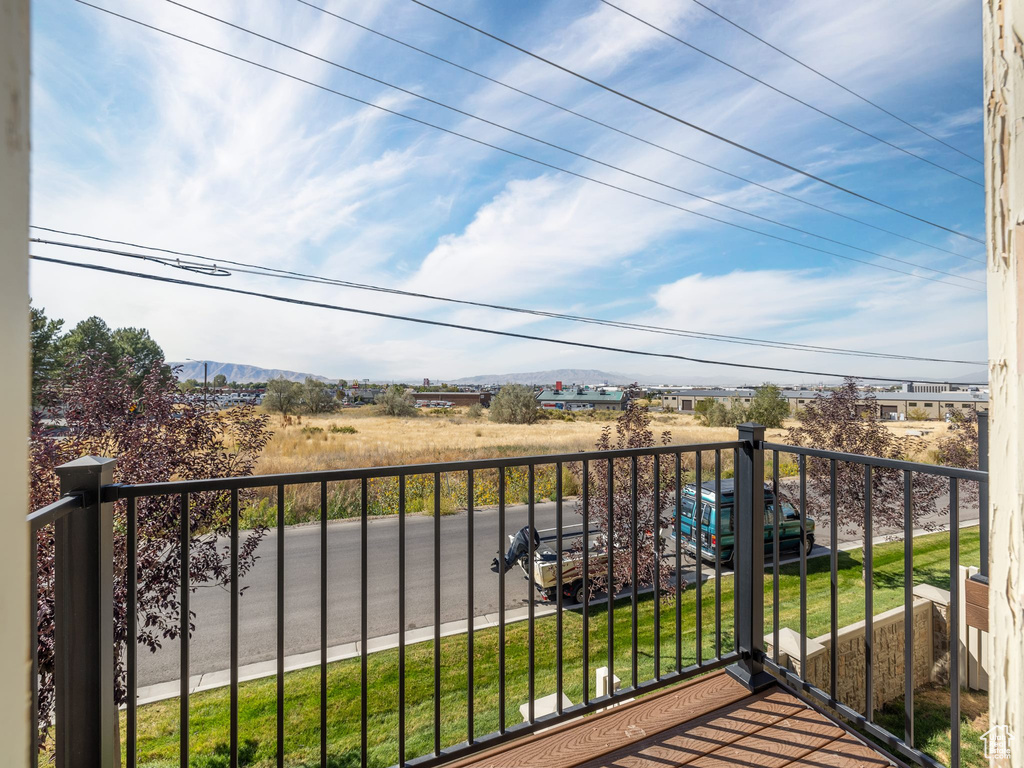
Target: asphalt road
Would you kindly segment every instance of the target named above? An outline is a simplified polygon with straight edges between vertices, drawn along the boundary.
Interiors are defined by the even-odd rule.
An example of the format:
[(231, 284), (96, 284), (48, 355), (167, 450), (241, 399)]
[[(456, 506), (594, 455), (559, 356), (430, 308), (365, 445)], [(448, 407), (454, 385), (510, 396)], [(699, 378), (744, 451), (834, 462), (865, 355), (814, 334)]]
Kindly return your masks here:
[[(290, 655), (320, 648), (320, 527), (315, 525), (286, 528), (284, 536), (284, 597), (285, 655)], [(239, 653), (241, 665), (277, 658), (277, 553), (280, 542), (276, 531), (270, 531), (258, 547), (255, 567), (242, 578), (239, 618)], [(356, 519), (328, 523), (328, 646), (353, 642), (360, 637), (360, 525)], [(373, 638), (398, 632), (398, 582), (399, 576), (398, 519), (389, 517), (368, 520), (367, 561), (368, 637)], [(434, 625), (434, 518), (410, 515), (406, 521), (406, 630)], [(197, 627), (190, 642), (190, 671), (192, 675), (229, 668), (230, 608), (228, 590), (216, 587), (200, 587), (191, 597)], [(467, 573), (468, 515), (460, 512), (440, 519), (440, 622), (465, 620), (469, 609)], [(473, 615), (498, 612), (498, 576), (489, 568), (493, 557), (508, 541), (499, 544), (497, 509), (485, 509), (474, 512)], [(139, 686), (146, 686), (179, 678), (178, 641), (166, 641), (155, 654), (139, 648)], [(506, 574), (506, 609), (520, 608), (528, 604), (528, 582), (518, 566)], [(526, 505), (506, 507), (505, 533), (513, 533), (528, 523)], [(535, 524), (538, 529), (555, 528), (555, 503), (540, 503), (535, 506)], [(575, 511), (575, 500), (564, 502), (563, 525), (578, 532), (581, 518)], [(827, 521), (817, 520), (816, 552), (824, 552), (829, 539)], [(839, 543), (858, 541), (859, 535), (839, 532)], [(964, 510), (962, 520), (977, 519), (977, 510)], [(933, 514), (928, 522), (941, 524), (948, 521)], [(684, 573), (692, 572), (692, 564), (683, 563)], [(892, 533), (881, 529), (876, 535)]]

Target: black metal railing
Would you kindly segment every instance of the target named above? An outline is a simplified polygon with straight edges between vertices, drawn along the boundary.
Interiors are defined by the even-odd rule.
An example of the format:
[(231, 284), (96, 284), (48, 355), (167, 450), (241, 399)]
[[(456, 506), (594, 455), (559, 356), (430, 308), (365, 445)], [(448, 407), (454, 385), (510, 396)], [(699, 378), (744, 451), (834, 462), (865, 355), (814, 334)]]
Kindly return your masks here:
[[(229, 513), (230, 674), (229, 751), (234, 766), (240, 749), (239, 619), (241, 578), (239, 573), (240, 493), (269, 490), (276, 498), (276, 732), (278, 765), (286, 761), (285, 549), (291, 535), (284, 510), (288, 488), (304, 485), (318, 486), (320, 509), (320, 761), (329, 764), (328, 618), (336, 595), (328, 593), (328, 486), (339, 483), (358, 484), (360, 721), (358, 757), (365, 766), (373, 748), (368, 696), (368, 611), (368, 534), (371, 483), (391, 478), (399, 488), (392, 509), (380, 510), (397, 515), (398, 585), (397, 708), (394, 732), (398, 765), (431, 766), (727, 665), (738, 658), (732, 637), (723, 637), (722, 568), (715, 564), (713, 652), (706, 650), (700, 615), (709, 608), (702, 577), (695, 580), (696, 627), (683, 626), (682, 593), (684, 573), (678, 566), (663, 585), (660, 570), (680, 561), (680, 538), (663, 535), (664, 520), (673, 515), (683, 486), (706, 472), (702, 454), (714, 455), (714, 476), (719, 485), (726, 468), (722, 459), (743, 447), (731, 442), (374, 468), (129, 485), (111, 483), (113, 460), (102, 460), (103, 474), (73, 481), (64, 489), (75, 494), (32, 516), (38, 526), (83, 515), (98, 524), (93, 532), (109, 550), (114, 504), (125, 504), (127, 637), (138, 635), (138, 512), (141, 500), (157, 497), (173, 500), (178, 512), (177, 549), (180, 557), (178, 594), (180, 599), (178, 723), (180, 764), (190, 764), (190, 592), (190, 553), (195, 533), (189, 524), (193, 501), (207, 494), (223, 494)], [(506, 663), (509, 579), (521, 576), (498, 568), (497, 643), (498, 692), (495, 712), (482, 712), (474, 694), (475, 648), (480, 630), (475, 630), (474, 555), (508, 548), (509, 472), (526, 472), (526, 525), (536, 530), (537, 473), (548, 468), (554, 471), (555, 552), (555, 586), (550, 592), (555, 628), (554, 690), (540, 690), (535, 676), (538, 630), (537, 603), (543, 593), (527, 587), (525, 723), (512, 723), (506, 705), (511, 694)], [(407, 723), (407, 578), (408, 537), (407, 480), (424, 475), (433, 477), (432, 509), (424, 510), (431, 518), (433, 629), (432, 638), (432, 712), (428, 750), (410, 751)], [(465, 550), (465, 706), (453, 713), (442, 689), (442, 476), (464, 478), (467, 519)], [(96, 746), (76, 743), (82, 728), (117, 736), (117, 715), (111, 694), (71, 710), (57, 709), (53, 747), (57, 766), (111, 766), (119, 744)], [(88, 665), (104, 658), (109, 670), (113, 635), (93, 625), (85, 627), (58, 614), (56, 656), (70, 664)], [(140, 709), (137, 703), (139, 659), (135, 642), (126, 643), (127, 678), (123, 736), (126, 768), (136, 767)], [(497, 475), (497, 541), (480, 542), (474, 491), (483, 472)], [(93, 545), (58, 523), (57, 580), (82, 570), (81, 554)], [(595, 636), (591, 625), (600, 604), (605, 604), (607, 692), (598, 697), (591, 677)], [(577, 504), (584, 532), (603, 524), (607, 530), (597, 548), (566, 546), (565, 503)], [(568, 670), (563, 659), (565, 615), (570, 609), (582, 617), (582, 655), (578, 669)], [(626, 587), (611, 599), (590, 595), (594, 583), (623, 581), (615, 557), (632, 557)], [(567, 606), (564, 566), (580, 561), (584, 601)], [(674, 646), (663, 659), (661, 613), (675, 591)], [(645, 542), (656, 548), (657, 575), (650, 583), (643, 583), (636, 570)], [(653, 601), (653, 648), (640, 648), (640, 633), (647, 614), (639, 612), (643, 600)], [(573, 501), (563, 496), (563, 470), (575, 469), (579, 492)], [(613, 679), (628, 647), (629, 684), (616, 689)], [(81, 586), (98, 594), (111, 594), (110, 573)], [(537, 697), (555, 693), (555, 711), (540, 716), (534, 707)], [(562, 695), (572, 675), (582, 701), (564, 707)], [(616, 614), (629, 610), (630, 636), (617, 639)], [(454, 718), (466, 723), (461, 739), (452, 737), (445, 723)], [(480, 719), (497, 721), (493, 733), (477, 734)], [(627, 542), (616, 539), (621, 519), (629, 519)], [(641, 669), (640, 658), (653, 655), (653, 673)], [(652, 488), (655, 501), (638, 498), (641, 486)], [(531, 564), (538, 555), (531, 535), (526, 556)], [(594, 496), (601, 498), (604, 519), (596, 520)], [(58, 692), (78, 683), (57, 677)], [(693, 652), (683, 640), (694, 633)], [(663, 498), (676, 499), (658, 510)]]
[[(948, 482), (949, 580), (950, 594), (947, 617), (950, 703), (950, 766), (959, 767), (961, 751), (959, 662), (960, 634), (959, 595), (961, 589), (960, 572), (961, 482), (977, 484), (981, 542), (987, 534), (987, 471), (940, 466), (764, 442), (761, 451), (772, 454), (772, 489), (777, 500), (780, 493), (780, 454), (797, 457), (798, 490), (796, 494), (801, 529), (805, 529), (808, 509), (808, 460), (817, 461), (821, 476), (827, 465), (827, 501), (818, 498), (818, 506), (827, 509), (830, 534), (830, 573), (829, 596), (830, 630), (829, 677), (827, 690), (807, 680), (807, 548), (800, 547), (799, 674), (780, 663), (778, 640), (770, 655), (761, 650), (756, 654), (770, 672), (825, 706), (897, 754), (921, 766), (937, 767), (943, 764), (915, 747), (914, 596), (915, 477)], [(876, 722), (874, 602), (875, 484), (872, 479), (879, 473), (889, 473), (889, 479), (902, 477), (902, 530), (886, 532), (903, 541), (903, 668), (903, 734), (897, 735)], [(839, 528), (837, 468), (843, 464), (863, 467), (864, 484), (860, 497), (863, 503), (862, 529), (864, 600), (863, 702), (851, 703), (838, 689), (837, 678), (840, 667), (838, 633), (839, 628), (838, 547), (837, 532)], [(773, 625), (777, 633), (780, 626), (779, 605), (779, 509), (777, 505), (772, 532), (774, 557), (772, 571)], [(981, 465), (987, 467), (987, 447), (982, 443)], [(987, 556), (987, 542), (982, 544), (982, 564)], [(934, 499), (936, 491), (934, 485), (930, 496)], [(947, 527), (933, 524), (934, 529)]]
[[(178, 718), (180, 765), (189, 765), (192, 716), (190, 712), (190, 554), (196, 535), (190, 525), (191, 501), (205, 494), (222, 494), (228, 512), (230, 697), (228, 704), (230, 765), (238, 765), (240, 742), (239, 618), (243, 575), (238, 572), (242, 500), (253, 491), (276, 497), (276, 764), (286, 762), (285, 544), (293, 534), (286, 522), (287, 489), (310, 485), (319, 491), (319, 757), (323, 767), (331, 762), (328, 618), (340, 595), (329, 590), (329, 486), (346, 483), (358, 488), (359, 579), (359, 715), (358, 761), (369, 765), (380, 723), (369, 710), (369, 611), (369, 525), (372, 487), (386, 479), (397, 484), (397, 493), (373, 509), (397, 517), (397, 687), (392, 731), (394, 762), (401, 766), (433, 766), (722, 667), (754, 691), (782, 681), (828, 707), (892, 749), (922, 766), (937, 764), (913, 746), (913, 537), (910, 491), (915, 473), (949, 478), (951, 591), (950, 646), (953, 766), (959, 763), (957, 642), (958, 483), (964, 480), (987, 484), (987, 473), (766, 443), (762, 427), (748, 424), (729, 442), (372, 468), (127, 485), (112, 483), (114, 460), (87, 458), (58, 469), (65, 498), (30, 516), (34, 532), (53, 525), (56, 708), (50, 749), (58, 767), (109, 768), (119, 761), (118, 715), (114, 700), (111, 548), (115, 504), (125, 504), (127, 638), (138, 636), (138, 511), (140, 499), (164, 498), (178, 509), (177, 549), (180, 609)], [(554, 470), (555, 562), (554, 607), (554, 687), (539, 690), (536, 678), (538, 625), (536, 602), (541, 593), (534, 583), (535, 541), (528, 535), (525, 722), (513, 725), (508, 714), (508, 575), (497, 568), (497, 700), (484, 708), (478, 700), (475, 555), (508, 548), (509, 473), (526, 472), (525, 509), (529, 529), (536, 530), (538, 470)], [(777, 641), (765, 652), (765, 479), (775, 497), (771, 551), (772, 628), (780, 628), (780, 457), (783, 453), (797, 456), (799, 518), (803, 537), (807, 529), (807, 462), (827, 462), (829, 468), (831, 679), (827, 691), (781, 665)], [(903, 472), (905, 487), (906, 730), (901, 739), (874, 722), (872, 698), (872, 472)], [(837, 697), (838, 566), (836, 469), (845, 463), (864, 467), (865, 537), (866, 705), (862, 713)], [(431, 709), (429, 734), (409, 733), (408, 630), (409, 480), (421, 476), (433, 478), (431, 504), (420, 513), (430, 517), (432, 630), (430, 676)], [(459, 477), (466, 511), (465, 567), (465, 698), (457, 708), (442, 687), (442, 605), (442, 556), (443, 478)], [(129, 641), (124, 649), (127, 672), (123, 737), (126, 768), (136, 767), (139, 725), (137, 644)], [(723, 606), (722, 479), (733, 476), (733, 604)], [(714, 483), (713, 574), (701, 558), (701, 485), (709, 475)], [(629, 686), (613, 686), (617, 657), (616, 604), (629, 602)], [(607, 685), (603, 696), (591, 692), (592, 651), (599, 640), (591, 624), (605, 604)], [(496, 540), (483, 541), (477, 490), (492, 478), (496, 486)], [(799, 546), (801, 671), (807, 670), (807, 550)], [(582, 621), (579, 669), (566, 669), (564, 620), (572, 610)], [(697, 541), (683, 543), (678, 518), (692, 481)], [(582, 517), (583, 546), (565, 546), (565, 502), (574, 504)], [(583, 603), (565, 604), (565, 566), (580, 563)], [(652, 600), (653, 649), (640, 648), (641, 602)], [(638, 571), (641, 542), (654, 547), (655, 577), (645, 584)], [(693, 581), (694, 626), (684, 626), (682, 593), (686, 581)], [(713, 640), (705, 648), (705, 596), (713, 577)], [(675, 620), (668, 652), (663, 660), (662, 609)], [(541, 715), (536, 712), (537, 694), (555, 693), (554, 711)], [(591, 587), (618, 582), (627, 587), (601, 601)], [(564, 497), (563, 470), (576, 479), (574, 499)], [(629, 579), (622, 579), (615, 558), (629, 553)], [(563, 706), (566, 685), (580, 692), (580, 703)], [(592, 549), (587, 535), (595, 525), (606, 531)], [(653, 655), (651, 674), (641, 669), (641, 654)], [(640, 498), (640, 487), (651, 487), (654, 499)], [(772, 455), (771, 478), (766, 473), (765, 454)], [(481, 723), (493, 723), (492, 731), (480, 735)], [(684, 640), (694, 633), (692, 657)], [(673, 521), (667, 536), (662, 517)]]

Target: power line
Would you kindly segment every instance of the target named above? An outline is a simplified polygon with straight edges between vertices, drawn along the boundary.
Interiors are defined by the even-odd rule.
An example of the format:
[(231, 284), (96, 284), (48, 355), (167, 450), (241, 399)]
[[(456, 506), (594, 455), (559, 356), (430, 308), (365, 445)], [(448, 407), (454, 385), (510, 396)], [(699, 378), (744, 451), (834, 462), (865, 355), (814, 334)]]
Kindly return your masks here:
[(675, 156), (796, 202), (895, 237), (970, 261), (983, 263), (983, 259), (973, 257), (902, 234), (771, 187), (701, 160), (559, 104), (404, 41), (305, 0), (295, 0), (296, 2), (370, 33), (514, 92), (604, 128)]
[(950, 277), (974, 282), (983, 286), (983, 281), (963, 277), (954, 273), (923, 266), (851, 244), (770, 218), (690, 191), (635, 172), (482, 117), (328, 59), (187, 5), (176, 0), (164, 0), (168, 3), (296, 53), (403, 93), (461, 115), (601, 166), (740, 214), (802, 234), (877, 257), (916, 268), (921, 268)]
[(877, 103), (846, 86), (759, 36), (699, 0), (691, 0), (696, 4), (751, 37), (755, 39), (806, 69), (893, 118), (925, 136), (943, 145), (975, 163), (983, 164), (983, 161), (965, 152), (953, 145), (899, 116)]
[[(700, 364), (820, 377), (850, 378), (897, 383), (912, 381), (912, 377), (891, 377), (859, 376), (829, 372), (815, 371), (712, 360), (668, 353), (614, 347), (583, 342), (491, 329), (324, 303), (266, 293), (153, 275), (91, 264), (86, 264), (30, 254), (30, 259), (65, 266), (152, 281), (198, 288), (259, 298), (290, 304), (350, 313), (423, 325), (459, 330), (530, 341), (535, 341), (579, 348), (647, 357), (669, 359)], [(987, 383), (967, 382), (949, 382), (958, 386), (987, 386)]]
[(609, 86), (524, 48), (427, 4), (421, 0), (409, 0), (417, 5), (475, 31), (500, 43), (584, 81), (674, 121), (763, 159), (825, 185), (904, 216), (978, 243), (984, 244), (984, 240), (913, 214), (830, 181), (698, 125)]
[(610, 327), (720, 342), (797, 351), (906, 361), (985, 365), (982, 361), (933, 358), (811, 345), (672, 328), (663, 326), (611, 320), (434, 295), (388, 287), (359, 283), (227, 259), (222, 259), (191, 253), (32, 225), (34, 229), (179, 256), (212, 262), (212, 268), (206, 265), (105, 248), (36, 238), (29, 239), (40, 244), (79, 249), (155, 262), (168, 266), (222, 276), (230, 275), (222, 266), (240, 267), (237, 272), (302, 281), (476, 307), (605, 326)]
[(724, 60), (643, 18), (615, 4), (609, 0), (599, 0), (604, 4), (692, 50), (760, 84), (781, 95), (865, 136), (977, 186), (983, 187), (983, 184), (948, 167), (909, 150), (855, 125), (790, 93), (779, 88), (747, 71)]
[[(301, 77), (203, 43), (82, 0), (75, 0), (81, 4), (151, 30), (279, 75), (355, 102), (445, 133), (465, 139), (474, 143), (547, 168), (646, 200), (731, 227), (809, 250), (883, 270), (979, 292), (984, 291), (953, 283), (941, 279), (913, 273), (845, 255), (726, 220), (679, 205), (532, 157), (395, 110), (384, 107)], [(904, 263), (912, 267), (980, 284), (980, 281), (882, 255), (887, 260)]]

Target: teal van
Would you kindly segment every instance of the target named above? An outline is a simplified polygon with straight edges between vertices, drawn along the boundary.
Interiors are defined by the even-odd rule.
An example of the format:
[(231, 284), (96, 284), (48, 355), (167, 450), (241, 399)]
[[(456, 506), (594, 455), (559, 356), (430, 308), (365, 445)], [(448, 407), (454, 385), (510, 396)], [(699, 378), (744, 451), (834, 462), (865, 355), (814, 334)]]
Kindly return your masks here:
[[(692, 554), (697, 550), (696, 537), (699, 530), (701, 558), (713, 562), (716, 550), (715, 483), (709, 480), (701, 485), (701, 496), (698, 513), (696, 499), (696, 485), (690, 484), (683, 489), (676, 524), (681, 546)], [(779, 542), (780, 552), (799, 552), (802, 546), (808, 554), (814, 546), (815, 522), (810, 518), (806, 518), (806, 529), (801, 528), (799, 512), (786, 502), (782, 502), (779, 523)], [(723, 479), (720, 484), (721, 498), (719, 505), (721, 514), (720, 531), (721, 535), (720, 556), (723, 563), (732, 562), (734, 543), (734, 479)], [(764, 543), (765, 552), (770, 554), (773, 549), (774, 518), (776, 505), (774, 496), (769, 485), (765, 484), (765, 510)]]

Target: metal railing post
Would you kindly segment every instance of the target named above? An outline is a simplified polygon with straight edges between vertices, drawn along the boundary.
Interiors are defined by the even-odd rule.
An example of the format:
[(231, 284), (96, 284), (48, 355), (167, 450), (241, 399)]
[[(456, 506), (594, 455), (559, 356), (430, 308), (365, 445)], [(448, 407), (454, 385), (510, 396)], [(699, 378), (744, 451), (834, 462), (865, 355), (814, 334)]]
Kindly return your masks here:
[(55, 524), (55, 702), (56, 706), (55, 752), (57, 768), (115, 768), (120, 762), (118, 719), (114, 696), (113, 577), (113, 503), (101, 502), (101, 488), (112, 483), (115, 459), (87, 456), (55, 468), (63, 494), (78, 493), (83, 495), (83, 508), (61, 518)]
[[(979, 527), (980, 549), (980, 574), (987, 579), (988, 575), (989, 555), (989, 485), (987, 481), (979, 483)], [(979, 411), (977, 415), (978, 445), (978, 469), (987, 473), (989, 466), (989, 411)]]
[(763, 669), (761, 660), (764, 652), (764, 505), (764, 427), (753, 423), (739, 424), (739, 439), (742, 444), (735, 469), (734, 534), (733, 562), (737, 606), (735, 622), (739, 660), (727, 668), (729, 673), (753, 692), (763, 690), (776, 682), (775, 678)]

